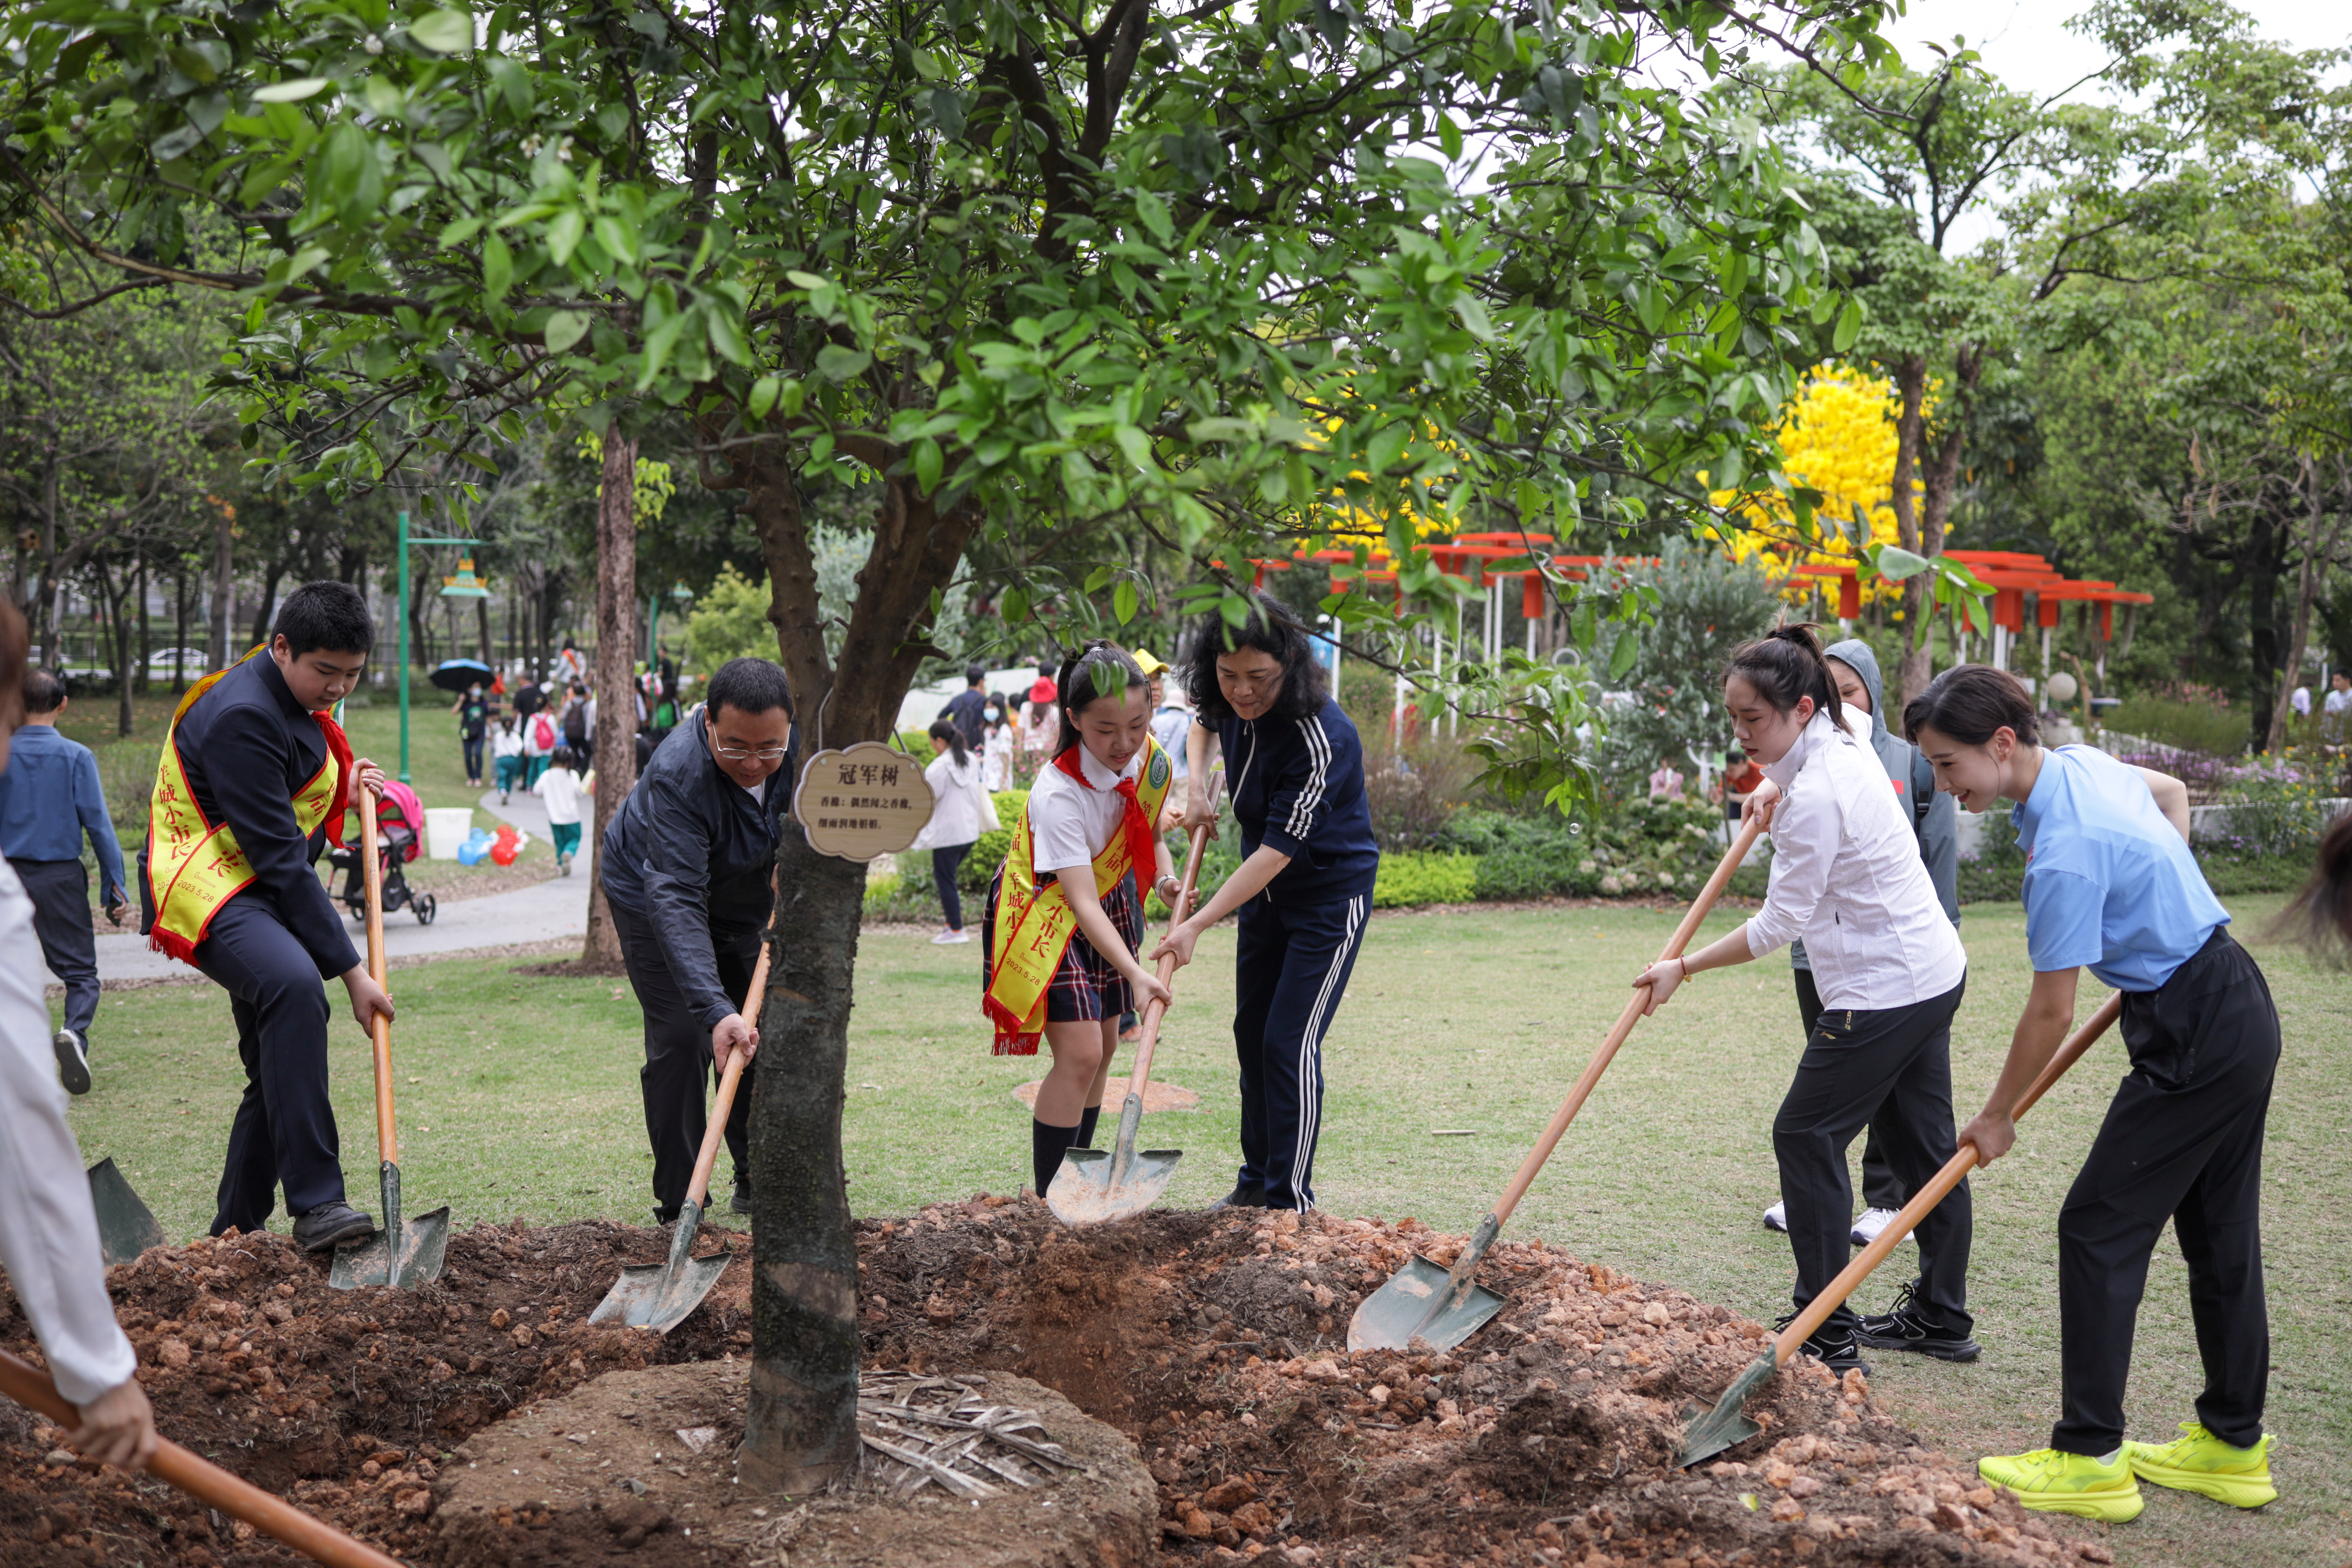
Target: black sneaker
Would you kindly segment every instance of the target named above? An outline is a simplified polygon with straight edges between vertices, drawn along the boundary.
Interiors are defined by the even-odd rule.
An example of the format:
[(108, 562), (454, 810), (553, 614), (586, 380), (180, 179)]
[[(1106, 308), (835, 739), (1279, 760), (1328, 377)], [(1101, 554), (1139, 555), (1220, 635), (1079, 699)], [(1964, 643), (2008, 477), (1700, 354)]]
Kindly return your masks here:
[(1230, 1208), (1262, 1208), (1265, 1206), (1263, 1191), (1247, 1188), (1238, 1185), (1232, 1192), (1208, 1205), (1210, 1212)]
[[(1833, 1318), (1816, 1331), (1799, 1347), (1799, 1353), (1814, 1357), (1833, 1373), (1842, 1375), (1849, 1370), (1860, 1370), (1865, 1377), (1871, 1375), (1871, 1367), (1861, 1357), (1854, 1331), (1850, 1322), (1843, 1324)], [(1786, 1328), (1799, 1314), (1791, 1311), (1775, 1321), (1776, 1330)]]
[(1964, 1363), (1976, 1361), (1980, 1353), (1980, 1345), (1969, 1336), (1953, 1334), (1926, 1317), (1916, 1300), (1916, 1281), (1903, 1287), (1887, 1314), (1862, 1316), (1853, 1338), (1864, 1346), (1919, 1353), (1948, 1362)]
[(296, 1219), (292, 1228), (293, 1238), (304, 1250), (313, 1252), (328, 1250), (341, 1243), (363, 1239), (375, 1234), (377, 1228), (372, 1217), (340, 1200), (320, 1205)]
[(735, 1180), (730, 1206), (732, 1212), (740, 1215), (751, 1216), (755, 1211), (754, 1199), (751, 1186), (747, 1178), (739, 1173)]
[(53, 1048), (58, 1062), (59, 1080), (71, 1095), (79, 1096), (88, 1093), (91, 1087), (86, 1044), (77, 1031), (62, 1028), (53, 1037)]

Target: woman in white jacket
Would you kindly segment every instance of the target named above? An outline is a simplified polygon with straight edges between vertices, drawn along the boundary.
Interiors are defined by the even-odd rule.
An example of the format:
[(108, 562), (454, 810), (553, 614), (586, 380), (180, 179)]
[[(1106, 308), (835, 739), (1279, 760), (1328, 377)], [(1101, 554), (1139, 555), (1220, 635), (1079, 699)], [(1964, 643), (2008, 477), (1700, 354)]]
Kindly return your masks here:
[(964, 929), (957, 878), (959, 868), (981, 835), (1001, 826), (992, 799), (983, 786), (982, 760), (967, 748), (961, 731), (951, 720), (936, 721), (927, 731), (936, 756), (924, 773), (935, 799), (934, 812), (908, 851), (929, 848), (938, 894), (947, 921), (945, 929), (931, 939), (934, 944), (959, 944), (971, 940)]
[[(1956, 1151), (1949, 1061), (1949, 1027), (1964, 991), (1967, 959), (1919, 855), (1914, 833), (1862, 726), (1848, 726), (1824, 656), (1809, 626), (1787, 626), (1737, 650), (1725, 677), (1724, 694), (1737, 739), (1768, 775), (1746, 809), (1765, 816), (1775, 847), (1766, 904), (1742, 926), (1697, 952), (1651, 966), (1636, 978), (1654, 1013), (1689, 975), (1764, 956), (1802, 937), (1823, 1006), (1773, 1128), (1774, 1143), (1798, 1275), (1791, 1299), (1800, 1312), (1848, 1261), (1852, 1206), (1845, 1150), (1865, 1126), (1874, 1124), (1890, 1166), (1907, 1189), (1917, 1191)], [(1843, 1305), (1803, 1347), (1837, 1372), (1862, 1365), (1858, 1343), (1967, 1362), (1978, 1356), (1965, 1289), (1971, 1235), (1971, 1195), (1963, 1183), (1917, 1226), (1921, 1272), (1884, 1315), (1859, 1317)]]

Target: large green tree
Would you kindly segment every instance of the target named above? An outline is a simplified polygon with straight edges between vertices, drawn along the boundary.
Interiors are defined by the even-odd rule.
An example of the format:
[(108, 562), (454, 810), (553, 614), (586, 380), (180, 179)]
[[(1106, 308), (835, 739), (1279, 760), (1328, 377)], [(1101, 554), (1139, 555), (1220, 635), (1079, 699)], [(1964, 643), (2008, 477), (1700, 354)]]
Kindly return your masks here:
[[(1753, 126), (1712, 117), (1655, 83), (1646, 55), (1678, 48), (1711, 73), (1783, 46), (1829, 63), (1884, 56), (1870, 0), (1529, 10), (1317, 0), (1201, 4), (725, 0), (702, 11), (585, 0), (468, 12), (354, 0), (222, 6), (168, 0), (47, 0), (0, 19), (13, 58), (0, 162), (18, 206), (100, 265), (244, 300), (249, 331), (238, 367), (252, 449), (308, 485), (375, 484), (420, 453), (467, 454), (558, 396), (607, 427), (606, 474), (654, 407), (694, 421), (703, 482), (737, 490), (762, 543), (780, 653), (800, 695), (804, 752), (886, 736), (961, 564), (989, 545), (1025, 576), (989, 585), (1009, 620), (1057, 589), (1078, 624), (1131, 615), (1133, 584), (1026, 544), (1119, 525), (1198, 561), (1279, 548), (1328, 530), (1334, 499), (1409, 546), (1412, 502), (1444, 501), (1558, 537), (1635, 518), (1711, 471), (1716, 486), (1769, 483), (1771, 447), (1757, 427), (1783, 396), (1801, 331), (1838, 305), (1816, 282), (1820, 246)], [(755, 1369), (743, 1473), (751, 1484), (802, 1489), (855, 1464), (856, 1261), (842, 1189), (838, 1121), (863, 874), (786, 835), (755, 1117)], [(1496, 752), (1509, 782), (1571, 788), (1580, 685), (1524, 667), (1486, 705), (1519, 726)], [(873, 542), (845, 629), (827, 639), (804, 483), (862, 482)], [(215, 215), (247, 238), (240, 266), (198, 266), (183, 243), (192, 210)], [(1232, 578), (1214, 575), (1201, 602), (1241, 610)]]

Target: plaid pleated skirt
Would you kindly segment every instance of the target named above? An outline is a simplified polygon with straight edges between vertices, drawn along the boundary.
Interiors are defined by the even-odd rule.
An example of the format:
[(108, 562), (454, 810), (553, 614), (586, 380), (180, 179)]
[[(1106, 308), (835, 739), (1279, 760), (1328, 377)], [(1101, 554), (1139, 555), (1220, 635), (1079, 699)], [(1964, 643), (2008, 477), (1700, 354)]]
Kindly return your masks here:
[[(1045, 991), (1045, 1019), (1048, 1023), (1094, 1021), (1118, 1017), (1134, 1008), (1133, 988), (1129, 980), (1078, 931), (1070, 940)], [(1101, 902), (1105, 912), (1130, 952), (1139, 952), (1143, 931), (1143, 913), (1135, 879), (1130, 874)], [(992, 949), (1002, 876), (1002, 869), (991, 881), (983, 925), (982, 985), (992, 969)], [(1000, 1049), (999, 1054), (1034, 1054), (1031, 1052)]]

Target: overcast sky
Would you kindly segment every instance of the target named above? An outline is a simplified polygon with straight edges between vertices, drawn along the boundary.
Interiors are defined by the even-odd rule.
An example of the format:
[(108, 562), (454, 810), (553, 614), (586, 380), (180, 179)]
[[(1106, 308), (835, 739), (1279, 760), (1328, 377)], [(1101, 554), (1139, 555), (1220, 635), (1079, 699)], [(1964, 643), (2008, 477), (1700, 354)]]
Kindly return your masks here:
[[(2084, 8), (2066, 0), (1912, 0), (1906, 15), (1881, 29), (1916, 68), (1933, 66), (1936, 57), (1922, 45), (1924, 39), (1948, 46), (1954, 35), (1964, 35), (1993, 74), (2018, 89), (2043, 97), (2057, 92), (2105, 63), (2098, 47), (2066, 28), (2064, 22)], [(2352, 40), (2352, 6), (2344, 0), (2235, 0), (2238, 8), (2248, 13), (2264, 36), (2303, 48), (2340, 47)]]

